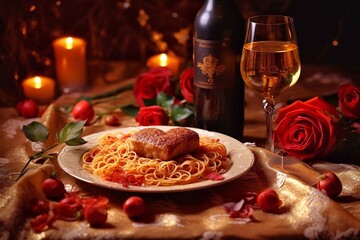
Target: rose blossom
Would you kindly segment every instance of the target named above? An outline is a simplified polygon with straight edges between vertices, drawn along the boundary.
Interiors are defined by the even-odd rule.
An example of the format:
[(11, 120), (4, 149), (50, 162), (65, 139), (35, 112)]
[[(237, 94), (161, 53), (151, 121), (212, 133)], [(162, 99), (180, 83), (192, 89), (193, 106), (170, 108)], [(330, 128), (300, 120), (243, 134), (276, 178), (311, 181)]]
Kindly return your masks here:
[(334, 148), (337, 142), (341, 128), (338, 122), (339, 115), (335, 107), (322, 99), (317, 97), (315, 97), (305, 102), (297, 101), (290, 105), (279, 110), (278, 116), (275, 121), (277, 126), (273, 134), (275, 145), (280, 148), (288, 154), (302, 160), (309, 160), (315, 158), (319, 158), (326, 157)]
[(153, 105), (151, 106), (141, 107), (138, 114), (136, 118), (136, 120), (139, 124), (139, 126), (161, 125), (167, 125), (169, 120), (168, 116), (163, 108), (157, 105)]
[(180, 77), (180, 84), (181, 92), (187, 102), (192, 103), (194, 103), (194, 93), (193, 86), (194, 70), (191, 66), (190, 68), (185, 69), (182, 73)]
[(145, 106), (143, 99), (152, 99), (156, 98), (156, 97), (159, 92), (163, 92), (168, 94), (172, 94), (173, 90), (171, 84), (171, 79), (172, 75), (171, 71), (166, 68), (162, 67), (155, 67), (144, 73), (139, 76), (136, 81), (134, 87), (134, 95), (138, 102), (141, 107)]
[(345, 84), (340, 85), (338, 91), (338, 98), (339, 98), (338, 102), (339, 108), (343, 116), (350, 120), (359, 120), (360, 118), (360, 87), (355, 86), (349, 83), (345, 83)]

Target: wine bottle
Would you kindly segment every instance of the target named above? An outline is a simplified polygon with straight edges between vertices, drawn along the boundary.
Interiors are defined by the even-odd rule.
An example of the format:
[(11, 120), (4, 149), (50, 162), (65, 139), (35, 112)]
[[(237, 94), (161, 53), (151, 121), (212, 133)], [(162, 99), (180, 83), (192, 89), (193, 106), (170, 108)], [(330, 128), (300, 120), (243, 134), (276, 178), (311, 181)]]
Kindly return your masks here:
[(203, 6), (199, 11), (194, 22), (193, 51), (194, 76), (195, 122), (196, 127), (225, 134), (240, 140), (243, 136), (244, 118), (244, 83), (241, 77), (240, 68), (241, 51), (243, 46), (245, 30), (245, 21), (243, 16), (237, 7), (233, 0), (206, 0)]

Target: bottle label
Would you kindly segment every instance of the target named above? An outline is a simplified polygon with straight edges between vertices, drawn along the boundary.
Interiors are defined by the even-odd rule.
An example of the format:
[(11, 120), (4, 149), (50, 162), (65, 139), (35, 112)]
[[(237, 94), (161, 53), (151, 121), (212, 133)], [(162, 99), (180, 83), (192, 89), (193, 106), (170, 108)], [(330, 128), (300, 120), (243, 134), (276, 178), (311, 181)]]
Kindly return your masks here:
[(194, 36), (194, 85), (198, 87), (210, 89), (217, 88), (221, 88), (230, 87), (235, 85), (236, 55), (230, 41), (215, 41), (199, 39)]

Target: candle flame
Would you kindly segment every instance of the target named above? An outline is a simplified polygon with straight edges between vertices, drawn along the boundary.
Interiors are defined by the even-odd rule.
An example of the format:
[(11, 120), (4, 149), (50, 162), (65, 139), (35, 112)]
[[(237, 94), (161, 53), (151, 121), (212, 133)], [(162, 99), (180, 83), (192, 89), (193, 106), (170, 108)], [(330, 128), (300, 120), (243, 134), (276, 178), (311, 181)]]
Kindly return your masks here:
[(66, 40), (66, 44), (65, 48), (68, 49), (72, 49), (73, 47), (73, 41), (74, 41), (72, 37), (67, 37)]
[(35, 80), (34, 84), (34, 86), (36, 89), (40, 89), (42, 86), (41, 78), (37, 76), (36, 78), (35, 76), (34, 82)]
[(167, 66), (168, 58), (166, 54), (164, 53), (163, 52), (160, 56), (160, 61), (159, 65), (162, 67), (166, 67)]

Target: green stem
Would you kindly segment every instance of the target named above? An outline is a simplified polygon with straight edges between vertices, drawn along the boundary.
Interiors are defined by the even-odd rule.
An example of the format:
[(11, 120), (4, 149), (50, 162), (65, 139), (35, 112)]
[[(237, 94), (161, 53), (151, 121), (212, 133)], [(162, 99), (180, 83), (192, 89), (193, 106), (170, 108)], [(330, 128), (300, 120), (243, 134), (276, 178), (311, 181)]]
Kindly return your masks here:
[(90, 97), (91, 100), (94, 100), (104, 98), (110, 97), (118, 94), (119, 93), (129, 90), (131, 90), (133, 87), (133, 83), (131, 83), (129, 84), (124, 86), (105, 93), (100, 94)]
[(25, 172), (27, 167), (32, 160), (34, 160), (33, 156), (30, 156), (27, 162), (23, 168), (19, 175), (16, 179), (16, 181), (20, 179), (21, 177), (22, 176), (23, 176)]
[(16, 181), (20, 179), (22, 175), (23, 177), (24, 173), (25, 175), (26, 169), (32, 160), (38, 159), (42, 157), (44, 153), (48, 151), (49, 150), (50, 150), (60, 144), (57, 142), (55, 143), (51, 146), (45, 149), (30, 156), (27, 162), (21, 171), (19, 175), (16, 179)]
[(104, 117), (102, 116), (107, 115), (113, 113), (115, 109), (124, 107), (125, 106), (127, 105), (117, 105), (109, 109), (107, 110), (109, 111), (103, 112), (96, 112), (96, 115), (100, 117)]
[(114, 100), (115, 100), (119, 97), (115, 96), (110, 96), (112, 97), (108, 97), (104, 99), (98, 100), (94, 102), (94, 101), (92, 102), (93, 106), (99, 104)]

